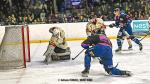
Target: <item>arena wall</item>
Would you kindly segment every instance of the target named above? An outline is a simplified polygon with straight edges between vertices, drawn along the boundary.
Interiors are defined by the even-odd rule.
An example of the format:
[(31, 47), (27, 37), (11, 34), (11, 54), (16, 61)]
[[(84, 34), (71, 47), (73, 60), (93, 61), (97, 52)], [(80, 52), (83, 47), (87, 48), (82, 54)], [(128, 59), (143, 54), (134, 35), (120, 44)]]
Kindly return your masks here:
[[(29, 25), (30, 35), (30, 41), (33, 43), (45, 42), (49, 41), (50, 37), (51, 37), (51, 33), (49, 33), (49, 30), (50, 28), (55, 26), (60, 27), (65, 31), (67, 40), (82, 40), (86, 38), (87, 36), (86, 37), (86, 33), (85, 31), (87, 22), (81, 22), (79, 23), (63, 23), (47, 24), (35, 24)], [(119, 28), (109, 28), (108, 25), (112, 23), (114, 23), (114, 21), (105, 21), (105, 25), (107, 25), (106, 32), (106, 33), (110, 39), (116, 38)], [(4, 26), (0, 26), (0, 38), (2, 38), (4, 34), (4, 28), (5, 28)]]
[[(46, 41), (50, 39), (51, 35), (51, 33), (49, 33), (49, 28), (53, 27), (55, 26), (60, 27), (65, 31), (67, 40), (78, 40), (83, 39), (87, 37), (86, 34), (86, 32), (85, 31), (87, 22), (84, 22), (80, 23), (66, 23), (50, 24), (43, 24), (29, 25), (30, 31), (30, 39), (33, 41)], [(106, 33), (109, 37), (113, 37), (117, 35), (118, 28), (111, 28), (107, 27), (106, 32)], [(112, 21), (106, 23), (107, 25), (113, 22), (110, 22)]]

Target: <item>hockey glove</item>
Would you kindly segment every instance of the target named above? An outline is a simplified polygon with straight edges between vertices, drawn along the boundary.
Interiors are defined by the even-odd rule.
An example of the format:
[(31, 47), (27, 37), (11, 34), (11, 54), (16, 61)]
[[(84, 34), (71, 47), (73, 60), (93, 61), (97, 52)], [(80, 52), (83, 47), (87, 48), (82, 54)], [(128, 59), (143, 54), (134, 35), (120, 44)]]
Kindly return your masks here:
[(93, 57), (95, 56), (93, 50), (93, 48), (88, 48), (85, 52), (85, 54), (89, 54), (92, 58)]
[(114, 24), (110, 24), (109, 27), (112, 28), (114, 27)]

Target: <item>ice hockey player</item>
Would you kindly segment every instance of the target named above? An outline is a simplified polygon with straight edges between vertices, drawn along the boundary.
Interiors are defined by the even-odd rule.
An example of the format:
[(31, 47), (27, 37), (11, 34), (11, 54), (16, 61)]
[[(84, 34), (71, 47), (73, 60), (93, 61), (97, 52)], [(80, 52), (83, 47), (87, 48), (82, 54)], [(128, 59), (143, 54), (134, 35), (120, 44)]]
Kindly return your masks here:
[(71, 53), (69, 47), (67, 47), (67, 43), (65, 39), (65, 34), (64, 30), (60, 29), (62, 28), (57, 27), (53, 27), (49, 29), (49, 32), (52, 33), (51, 39), (50, 39), (48, 47), (45, 53), (44, 52), (44, 56), (46, 56), (45, 60), (43, 61), (46, 62), (48, 65), (51, 61), (56, 60), (63, 60), (70, 59), (70, 55)]
[(104, 26), (104, 21), (100, 18), (93, 18), (87, 23), (86, 28), (86, 32), (87, 36), (92, 36), (90, 35), (95, 32), (93, 30), (99, 29), (101, 34), (105, 34), (105, 31), (104, 31), (106, 28), (105, 24)]
[[(131, 24), (132, 20), (131, 20), (130, 16), (124, 13), (121, 13), (120, 9), (118, 8), (116, 8), (114, 12), (115, 16), (115, 23), (109, 25), (110, 28), (111, 26), (111, 28), (115, 26), (115, 27), (119, 27), (120, 29), (118, 33), (117, 38), (118, 50), (117, 48), (116, 52), (121, 51), (122, 47), (122, 44), (124, 40), (124, 36), (127, 36), (127, 38), (132, 40), (133, 41), (137, 44), (139, 45), (139, 50), (142, 50), (143, 48), (143, 47), (139, 40), (134, 36), (132, 31)], [(130, 47), (128, 48), (132, 48), (132, 46), (128, 46)], [(128, 44), (130, 45), (130, 43)]]
[[(89, 37), (94, 34), (98, 29), (99, 33), (100, 34), (102, 34), (107, 35), (105, 33), (106, 25), (105, 27), (103, 19), (99, 18), (96, 18), (94, 17), (87, 23), (86, 27), (86, 31), (87, 37)], [(99, 61), (100, 62), (101, 62), (100, 58)], [(94, 56), (93, 59), (95, 58)]]
[(93, 32), (92, 35), (88, 37), (87, 38), (87, 39), (82, 42), (81, 46), (85, 49), (86, 49), (84, 61), (84, 65), (85, 69), (82, 71), (82, 75), (83, 77), (87, 77), (88, 76), (91, 64), (91, 57), (99, 57), (101, 60), (101, 65), (102, 63), (105, 70), (109, 75), (118, 76), (131, 76), (131, 72), (129, 71), (117, 69), (118, 68), (114, 67), (113, 62), (112, 46), (111, 42), (107, 37), (107, 36), (103, 34), (98, 34), (100, 33), (99, 30), (96, 30), (94, 34)]

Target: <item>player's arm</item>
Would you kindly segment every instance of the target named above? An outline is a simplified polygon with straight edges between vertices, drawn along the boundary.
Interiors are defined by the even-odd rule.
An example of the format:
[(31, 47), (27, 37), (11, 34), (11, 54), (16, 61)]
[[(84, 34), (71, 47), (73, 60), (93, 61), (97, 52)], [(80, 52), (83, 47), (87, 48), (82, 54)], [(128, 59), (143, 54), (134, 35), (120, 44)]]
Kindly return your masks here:
[(95, 56), (93, 52), (93, 48), (94, 44), (92, 40), (94, 39), (92, 39), (93, 35), (92, 37), (88, 37), (87, 39), (82, 42), (81, 46), (85, 49), (86, 49), (85, 53), (88, 54), (90, 54), (91, 57), (94, 57)]
[(131, 24), (132, 20), (130, 16), (128, 15), (126, 15), (127, 24)]
[(110, 28), (117, 27), (118, 28), (120, 26), (115, 24), (115, 23), (113, 23), (109, 25)]
[(119, 21), (117, 20), (116, 19), (115, 23), (110, 24), (109, 26), (110, 28), (117, 27), (118, 29), (119, 25)]
[(91, 47), (93, 43), (92, 40), (92, 39), (93, 38), (89, 37), (81, 43), (81, 46), (85, 49), (89, 49), (90, 45)]

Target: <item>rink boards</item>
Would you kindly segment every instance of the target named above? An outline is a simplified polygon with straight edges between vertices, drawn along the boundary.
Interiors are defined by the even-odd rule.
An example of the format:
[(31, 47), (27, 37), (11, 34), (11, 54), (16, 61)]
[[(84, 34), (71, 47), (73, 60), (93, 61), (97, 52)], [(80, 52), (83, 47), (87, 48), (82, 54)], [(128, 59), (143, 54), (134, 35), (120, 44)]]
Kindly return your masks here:
[[(35, 24), (29, 25), (30, 35), (30, 41), (31, 43), (35, 43), (48, 42), (51, 36), (51, 32), (50, 34), (49, 31), (50, 28), (55, 26), (60, 27), (64, 30), (66, 35), (65, 35), (67, 40), (71, 41), (78, 40), (82, 40), (86, 38), (87, 37), (86, 34), (86, 26), (87, 22), (81, 22), (79, 23), (64, 23), (48, 24)], [(146, 20), (135, 20), (137, 21), (133, 21), (132, 26), (133, 26), (133, 30), (136, 31), (147, 31), (148, 27), (147, 28), (148, 24), (146, 22), (148, 21)], [(108, 26), (107, 27), (105, 31), (106, 31), (107, 36), (111, 39), (115, 39), (117, 35), (119, 28), (109, 28), (109, 26), (108, 25), (112, 23), (114, 23), (114, 21), (105, 21), (104, 24)], [(0, 26), (0, 41), (3, 36), (4, 34), (4, 28), (5, 28), (4, 26)], [(148, 35), (147, 37), (149, 37)]]

